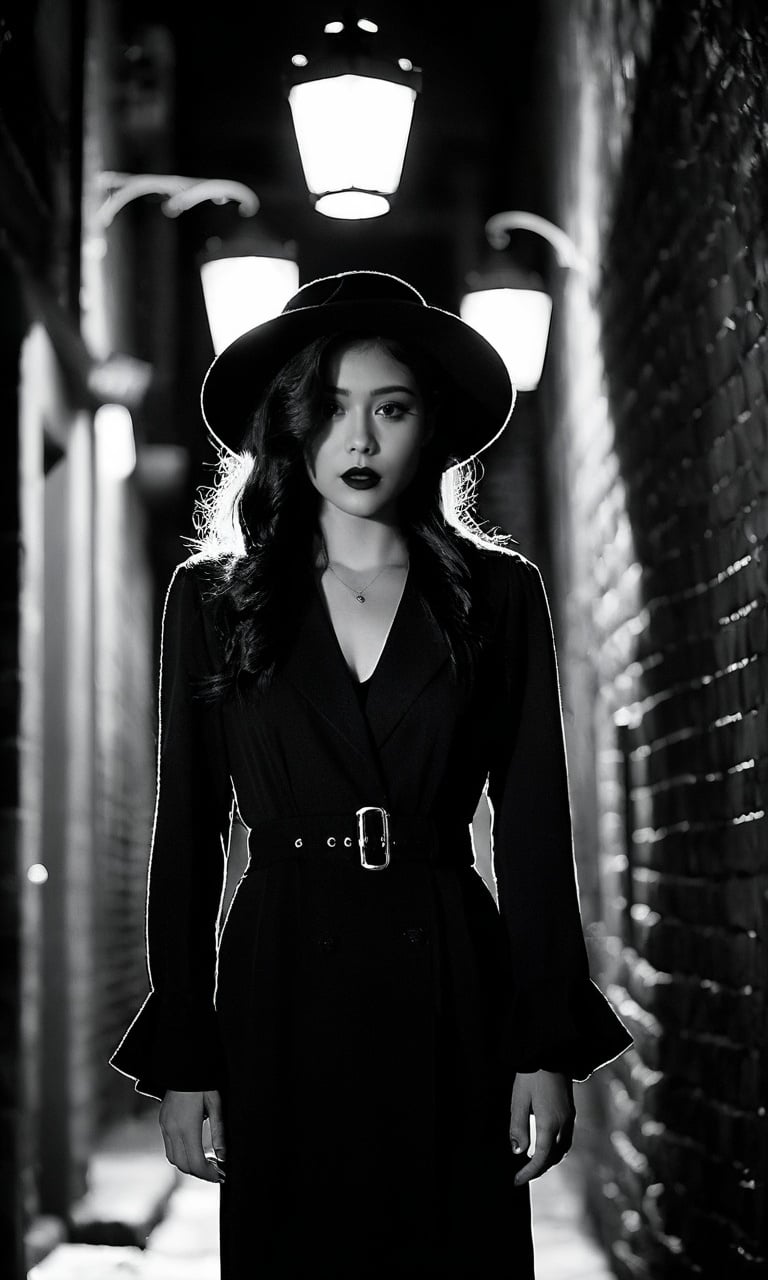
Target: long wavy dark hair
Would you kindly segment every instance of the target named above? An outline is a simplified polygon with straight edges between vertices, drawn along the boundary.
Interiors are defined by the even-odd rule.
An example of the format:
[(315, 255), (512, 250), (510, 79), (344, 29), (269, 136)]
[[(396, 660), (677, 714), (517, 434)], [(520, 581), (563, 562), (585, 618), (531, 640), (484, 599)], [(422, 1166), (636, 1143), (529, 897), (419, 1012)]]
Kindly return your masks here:
[[(312, 588), (320, 529), (318, 519), (320, 498), (308, 476), (305, 460), (308, 443), (319, 428), (327, 395), (323, 374), (334, 348), (351, 340), (382, 346), (412, 373), (423, 396), (428, 422), (437, 419), (437, 428), (422, 449), (418, 470), (399, 500), (398, 510), (411, 564), (428, 610), (442, 632), (457, 676), (471, 672), (482, 644), (482, 630), (473, 614), (468, 565), (461, 548), (467, 541), (500, 547), (515, 539), (494, 530), (483, 529), (473, 515), (479, 472), (476, 458), (458, 466), (440, 434), (439, 419), (443, 381), (429, 356), (382, 335), (345, 333), (318, 338), (291, 358), (264, 391), (251, 416), (239, 452), (221, 451), (214, 485), (198, 490), (192, 522), (198, 536), (185, 539), (198, 561), (206, 562), (207, 598), (213, 602), (216, 627), (222, 641), (225, 661), (219, 673), (198, 681), (197, 696), (213, 702), (253, 684), (261, 693), (269, 687)], [(320, 538), (320, 562), (328, 555)]]

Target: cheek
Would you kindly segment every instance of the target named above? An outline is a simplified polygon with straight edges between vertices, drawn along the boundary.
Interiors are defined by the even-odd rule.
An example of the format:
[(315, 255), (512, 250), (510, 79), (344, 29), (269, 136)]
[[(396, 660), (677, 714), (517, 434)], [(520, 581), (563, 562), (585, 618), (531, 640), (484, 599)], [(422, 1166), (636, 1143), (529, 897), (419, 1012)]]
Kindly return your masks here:
[(409, 476), (413, 475), (418, 468), (422, 456), (423, 448), (427, 441), (429, 435), (424, 431), (415, 432), (408, 440), (403, 442), (400, 452), (400, 469)]

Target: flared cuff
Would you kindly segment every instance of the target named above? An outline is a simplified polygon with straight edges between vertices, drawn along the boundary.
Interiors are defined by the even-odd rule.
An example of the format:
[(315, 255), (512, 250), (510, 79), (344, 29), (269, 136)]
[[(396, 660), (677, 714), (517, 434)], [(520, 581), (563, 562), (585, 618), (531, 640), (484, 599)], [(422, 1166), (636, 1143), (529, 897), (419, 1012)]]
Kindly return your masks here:
[(223, 1075), (223, 1056), (214, 1007), (195, 1005), (183, 997), (162, 999), (152, 990), (108, 1061), (114, 1069), (134, 1080), (136, 1092), (161, 1101), (166, 1090), (193, 1091), (208, 1091), (220, 1088)]
[(559, 988), (555, 998), (548, 992), (519, 992), (514, 1015), (515, 1042), (522, 1047), (516, 1054), (516, 1069), (521, 1072), (533, 1072), (541, 1069), (564, 1074), (574, 1081), (584, 1081), (596, 1070), (612, 1061), (634, 1044), (633, 1038), (605, 996), (591, 979), (581, 978), (563, 990)]

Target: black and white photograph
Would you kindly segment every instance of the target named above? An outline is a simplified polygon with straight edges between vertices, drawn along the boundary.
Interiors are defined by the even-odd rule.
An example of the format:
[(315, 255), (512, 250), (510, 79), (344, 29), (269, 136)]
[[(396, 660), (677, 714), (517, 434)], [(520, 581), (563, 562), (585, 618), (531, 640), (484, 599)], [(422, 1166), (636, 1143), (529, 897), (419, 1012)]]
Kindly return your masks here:
[(171, 0), (16, 0), (0, 8), (0, 408), (6, 445), (2, 510), (2, 844), (0, 868), (0, 1275), (17, 1280), (766, 1280), (768, 1257), (768, 12), (761, 0), (483, 0), (466, 8), (411, 2), (178, 5)]

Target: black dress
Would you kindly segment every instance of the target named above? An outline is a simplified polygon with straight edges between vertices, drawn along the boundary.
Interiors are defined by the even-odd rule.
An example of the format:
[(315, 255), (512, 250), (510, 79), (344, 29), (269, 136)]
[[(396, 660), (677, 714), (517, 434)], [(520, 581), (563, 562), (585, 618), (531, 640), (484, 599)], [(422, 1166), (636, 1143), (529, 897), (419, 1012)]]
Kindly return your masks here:
[[(513, 1157), (508, 1138), (510, 1097), (516, 1070), (557, 1069), (578, 1080), (627, 1049), (632, 1038), (590, 976), (578, 902), (557, 666), (546, 596), (537, 566), (517, 555), (465, 546), (489, 639), (473, 682), (455, 680), (441, 634), (425, 610), (413, 567), (378, 665), (364, 691), (350, 674), (318, 590), (311, 595), (270, 692), (212, 708), (194, 698), (196, 675), (216, 669), (222, 653), (204, 596), (207, 565), (195, 557), (176, 568), (164, 614), (158, 797), (150, 866), (147, 927), (151, 992), (110, 1060), (148, 1095), (161, 1098), (165, 1088), (221, 1090), (227, 1139), (227, 1182), (221, 1193), (221, 1280), (306, 1276), (310, 1269), (338, 1277), (477, 1276), (530, 1280), (533, 1270), (529, 1187), (511, 1185), (524, 1156)], [(233, 802), (249, 831), (249, 865), (233, 897), (217, 952), (215, 930)], [(499, 908), (472, 864), (471, 823), (486, 782), (493, 812), (493, 853)], [(365, 805), (390, 814), (390, 865), (365, 868), (383, 859), (379, 813), (356, 814)]]

